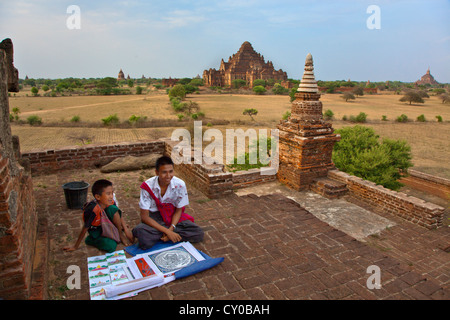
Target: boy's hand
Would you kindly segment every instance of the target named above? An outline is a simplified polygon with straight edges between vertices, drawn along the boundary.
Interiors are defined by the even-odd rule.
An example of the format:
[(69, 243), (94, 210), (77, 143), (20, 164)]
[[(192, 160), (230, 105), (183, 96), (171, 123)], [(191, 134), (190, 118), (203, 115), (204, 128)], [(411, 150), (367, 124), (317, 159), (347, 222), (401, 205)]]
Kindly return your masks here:
[(161, 238), (162, 241), (167, 242), (169, 240), (173, 242), (174, 243), (181, 241), (181, 236), (177, 233), (174, 232), (170, 230), (168, 230), (165, 235)]

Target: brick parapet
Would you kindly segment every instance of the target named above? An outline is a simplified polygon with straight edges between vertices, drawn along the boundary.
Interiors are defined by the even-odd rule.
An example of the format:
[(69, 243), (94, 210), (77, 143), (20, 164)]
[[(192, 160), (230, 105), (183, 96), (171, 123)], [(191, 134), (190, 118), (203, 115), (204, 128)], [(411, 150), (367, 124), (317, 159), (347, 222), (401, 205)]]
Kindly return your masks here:
[(329, 170), (328, 177), (346, 184), (350, 195), (365, 201), (371, 205), (379, 208), (394, 215), (429, 229), (435, 229), (443, 225), (444, 208), (437, 205), (412, 196), (409, 196), (404, 193), (390, 190), (374, 183), (346, 173), (336, 170)]

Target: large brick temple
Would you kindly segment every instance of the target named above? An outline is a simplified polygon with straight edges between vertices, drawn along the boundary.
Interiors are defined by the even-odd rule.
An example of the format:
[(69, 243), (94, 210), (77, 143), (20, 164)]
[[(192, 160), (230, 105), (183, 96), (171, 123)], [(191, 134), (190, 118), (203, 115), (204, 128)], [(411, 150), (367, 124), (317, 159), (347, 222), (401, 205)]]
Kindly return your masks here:
[(245, 80), (248, 86), (252, 87), (255, 80), (260, 79), (267, 80), (271, 79), (285, 81), (287, 80), (287, 73), (282, 70), (275, 70), (272, 62), (270, 61), (265, 62), (264, 56), (256, 52), (250, 43), (246, 41), (241, 46), (237, 53), (230, 56), (228, 62), (225, 62), (222, 58), (219, 70), (214, 69), (204, 70), (203, 75), (204, 84), (207, 86), (231, 86), (233, 80), (240, 79)]
[(421, 79), (415, 82), (416, 85), (427, 85), (425, 84), (435, 85), (439, 84), (430, 73), (430, 70), (429, 67), (425, 75), (422, 76)]

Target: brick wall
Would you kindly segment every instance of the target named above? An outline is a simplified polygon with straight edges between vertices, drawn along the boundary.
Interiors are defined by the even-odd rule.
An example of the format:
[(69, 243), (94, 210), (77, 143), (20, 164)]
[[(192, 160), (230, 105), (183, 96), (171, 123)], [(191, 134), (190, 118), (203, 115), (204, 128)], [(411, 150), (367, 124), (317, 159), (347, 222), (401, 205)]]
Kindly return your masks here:
[[(13, 66), (13, 53), (12, 42), (8, 39), (0, 44), (0, 299), (25, 299), (29, 298), (32, 279), (32, 267), (34, 259), (34, 248), (37, 230), (37, 219), (31, 174), (19, 164), (20, 158), (18, 139), (13, 142), (9, 121), (9, 108), (8, 91), (17, 91), (18, 72)], [(6, 50), (3, 49), (6, 42)]]
[(150, 142), (132, 143), (125, 143), (97, 146), (91, 146), (79, 148), (70, 148), (55, 150), (49, 150), (38, 152), (23, 153), (21, 157), (29, 159), (31, 169), (33, 174), (44, 174), (58, 170), (78, 168), (87, 168), (97, 166), (99, 167), (106, 164), (119, 157), (128, 156), (142, 156), (154, 153), (162, 154), (164, 151), (164, 141), (148, 141)]
[[(226, 172), (223, 164), (206, 164), (204, 160), (202, 164), (194, 164), (194, 158), (191, 156), (191, 164), (185, 164), (181, 163), (176, 165), (176, 170), (184, 180), (192, 184), (209, 198), (213, 199), (223, 197), (232, 193), (234, 189), (237, 189), (276, 180), (276, 173), (274, 169), (266, 168), (260, 170), (267, 170), (263, 176), (259, 169), (253, 169), (246, 171), (239, 171), (234, 173)], [(163, 139), (166, 144), (165, 155), (171, 156), (174, 148), (179, 142)], [(177, 153), (181, 156), (181, 150)], [(203, 154), (203, 160), (207, 157)], [(272, 173), (270, 175), (266, 173)]]
[(328, 177), (341, 182), (346, 183), (350, 195), (363, 200), (373, 206), (412, 222), (420, 225), (429, 229), (434, 229), (442, 226), (444, 214), (444, 208), (432, 203), (407, 195), (403, 193), (390, 190), (383, 187), (372, 182), (364, 180), (358, 177), (352, 176), (338, 170), (332, 170), (328, 172)]

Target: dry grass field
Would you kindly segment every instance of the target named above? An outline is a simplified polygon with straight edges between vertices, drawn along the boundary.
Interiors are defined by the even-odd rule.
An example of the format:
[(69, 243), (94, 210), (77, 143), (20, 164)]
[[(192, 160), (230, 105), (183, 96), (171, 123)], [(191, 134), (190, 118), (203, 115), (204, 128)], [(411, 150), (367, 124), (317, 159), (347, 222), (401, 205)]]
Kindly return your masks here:
[[(368, 115), (366, 126), (372, 127), (380, 136), (408, 141), (412, 148), (414, 168), (418, 170), (450, 179), (450, 106), (442, 104), (435, 95), (425, 100), (425, 104), (415, 104), (411, 105), (398, 101), (401, 96), (390, 94), (366, 95), (351, 102), (346, 102), (340, 98), (341, 94), (325, 94), (321, 97), (324, 113), (328, 108), (334, 112), (333, 127), (337, 129), (354, 124), (340, 120), (345, 115), (349, 116), (364, 112)], [(76, 115), (80, 116), (82, 123), (94, 122), (101, 123), (101, 119), (116, 113), (121, 121), (126, 121), (131, 115), (146, 116), (150, 119), (178, 119), (169, 104), (169, 100), (164, 90), (145, 95), (107, 96), (26, 97), (24, 92), (10, 98), (10, 111), (15, 107), (21, 108), (20, 118), (24, 120), (31, 115), (39, 115), (44, 123), (57, 122), (69, 123), (70, 119)], [(269, 95), (193, 94), (186, 99), (197, 102), (207, 118), (230, 120), (230, 125), (213, 127), (223, 131), (227, 128), (275, 128), (284, 113), (290, 109), (289, 97)], [(80, 146), (86, 144), (105, 144), (138, 141), (170, 136), (174, 128), (162, 128), (118, 129), (80, 127), (76, 128), (52, 127), (31, 127), (27, 125), (19, 125), (12, 123), (12, 132), (20, 137), (21, 151), (53, 149), (68, 146)], [(247, 108), (254, 108), (259, 111), (253, 122), (249, 116), (243, 116), (242, 111)], [(398, 123), (393, 120), (401, 114), (406, 114), (411, 121), (407, 123)], [(428, 121), (421, 123), (414, 121), (422, 113)], [(434, 117), (438, 115), (443, 116), (444, 122), (438, 123)], [(386, 115), (389, 121), (381, 121), (382, 115)], [(209, 121), (205, 119), (204, 126)]]

